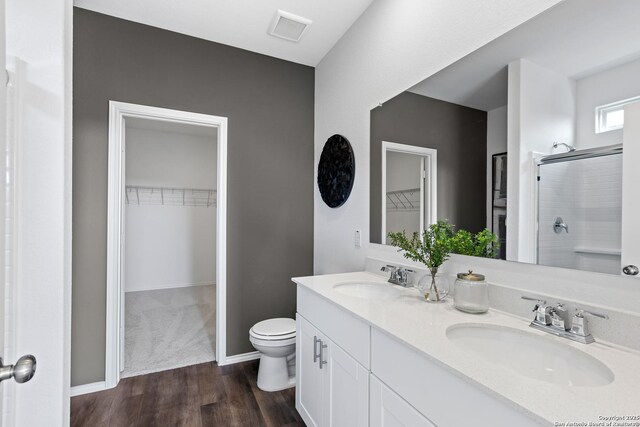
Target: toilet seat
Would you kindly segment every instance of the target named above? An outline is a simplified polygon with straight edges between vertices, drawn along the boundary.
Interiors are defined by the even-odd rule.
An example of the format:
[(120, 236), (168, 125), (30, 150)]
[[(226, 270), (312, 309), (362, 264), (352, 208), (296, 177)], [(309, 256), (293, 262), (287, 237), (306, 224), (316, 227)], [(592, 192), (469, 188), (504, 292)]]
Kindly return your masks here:
[(285, 347), (289, 345), (295, 345), (296, 341), (295, 336), (289, 338), (276, 340), (265, 338), (253, 335), (250, 335), (250, 342), (253, 344), (260, 345), (266, 347), (270, 347), (274, 348), (277, 347)]
[(263, 341), (279, 341), (288, 340), (296, 337), (296, 325), (295, 320), (288, 318), (273, 318), (275, 319), (270, 319), (259, 322), (250, 329), (250, 336)]
[(254, 333), (253, 331), (250, 331), (250, 337), (256, 339), (264, 341), (283, 341), (291, 339), (295, 339), (296, 335), (295, 333), (279, 336), (266, 336)]

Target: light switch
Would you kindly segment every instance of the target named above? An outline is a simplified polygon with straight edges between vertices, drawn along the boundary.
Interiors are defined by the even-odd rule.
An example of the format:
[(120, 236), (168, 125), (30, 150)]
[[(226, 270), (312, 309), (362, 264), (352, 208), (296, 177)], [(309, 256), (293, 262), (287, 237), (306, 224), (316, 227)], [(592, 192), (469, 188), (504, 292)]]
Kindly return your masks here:
[(361, 230), (355, 230), (354, 237), (354, 241), (355, 247), (361, 247)]

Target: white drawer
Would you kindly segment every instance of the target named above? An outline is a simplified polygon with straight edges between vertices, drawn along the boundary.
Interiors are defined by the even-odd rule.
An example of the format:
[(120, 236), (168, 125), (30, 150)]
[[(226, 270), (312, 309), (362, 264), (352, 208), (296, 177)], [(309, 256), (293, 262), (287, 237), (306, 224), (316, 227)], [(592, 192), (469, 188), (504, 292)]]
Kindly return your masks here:
[(370, 365), (369, 353), (370, 347), (370, 328), (368, 324), (350, 313), (316, 294), (303, 286), (297, 285), (297, 312), (301, 315), (366, 368), (369, 369)]
[(421, 413), (439, 427), (471, 425), (477, 427), (513, 426), (526, 427), (540, 425), (524, 409), (520, 410), (500, 400), (450, 372), (420, 352), (372, 327), (371, 334), (371, 372), (375, 375)]

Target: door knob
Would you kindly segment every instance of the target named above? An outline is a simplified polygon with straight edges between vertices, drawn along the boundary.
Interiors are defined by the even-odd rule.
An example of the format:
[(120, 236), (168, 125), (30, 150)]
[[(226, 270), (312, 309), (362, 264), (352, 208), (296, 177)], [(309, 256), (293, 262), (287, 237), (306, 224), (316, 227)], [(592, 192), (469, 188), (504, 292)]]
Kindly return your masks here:
[(15, 365), (4, 365), (1, 357), (0, 360), (0, 382), (12, 378), (18, 383), (24, 383), (30, 380), (34, 376), (36, 369), (36, 358), (32, 355), (25, 355), (18, 359)]
[(623, 268), (623, 273), (626, 275), (634, 276), (638, 275), (640, 271), (638, 267), (634, 265), (628, 265), (624, 267)]
[(553, 225), (553, 229), (556, 234), (558, 234), (562, 232), (563, 229), (567, 234), (568, 232), (568, 226), (561, 217), (557, 217)]

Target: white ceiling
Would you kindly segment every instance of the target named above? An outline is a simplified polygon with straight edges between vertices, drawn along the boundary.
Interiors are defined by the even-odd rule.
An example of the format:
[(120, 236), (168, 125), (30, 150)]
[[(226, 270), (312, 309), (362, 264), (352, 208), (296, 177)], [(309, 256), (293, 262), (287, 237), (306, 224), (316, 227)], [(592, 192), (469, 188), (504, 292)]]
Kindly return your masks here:
[(419, 94), (487, 111), (505, 105), (507, 101), (507, 65), (515, 59), (525, 58), (539, 65), (575, 79), (579, 79), (611, 67), (625, 63), (640, 57), (640, 0), (566, 0), (490, 43), (413, 87), (409, 91)]
[[(372, 2), (372, 0), (192, 0), (171, 1), (164, 0), (74, 0), (74, 6), (180, 33), (248, 50), (310, 66), (316, 66), (320, 61)], [(297, 43), (270, 36), (268, 31), (278, 9), (286, 11), (313, 21), (300, 42)]]

